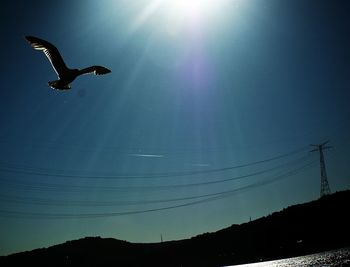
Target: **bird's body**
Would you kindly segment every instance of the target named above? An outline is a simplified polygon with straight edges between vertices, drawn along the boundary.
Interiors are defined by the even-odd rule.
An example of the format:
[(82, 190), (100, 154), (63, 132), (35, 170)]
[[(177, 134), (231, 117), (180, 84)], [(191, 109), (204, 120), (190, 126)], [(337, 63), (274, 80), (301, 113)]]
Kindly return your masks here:
[(65, 75), (59, 76), (59, 80), (49, 81), (48, 84), (51, 88), (62, 90), (66, 90), (71, 89), (70, 84), (72, 82), (79, 76), (79, 70), (77, 69), (66, 69), (68, 70), (63, 74)]
[(83, 74), (94, 73), (92, 74), (99, 75), (106, 74), (111, 72), (110, 70), (104, 67), (100, 66), (92, 66), (87, 68), (81, 69), (71, 69), (67, 67), (57, 48), (50, 43), (44, 40), (31, 36), (25, 36), (26, 39), (31, 45), (34, 49), (43, 51), (49, 60), (51, 64), (58, 76), (58, 80), (48, 82), (48, 84), (51, 88), (61, 90), (66, 90), (71, 89), (70, 84), (72, 82), (79, 76)]

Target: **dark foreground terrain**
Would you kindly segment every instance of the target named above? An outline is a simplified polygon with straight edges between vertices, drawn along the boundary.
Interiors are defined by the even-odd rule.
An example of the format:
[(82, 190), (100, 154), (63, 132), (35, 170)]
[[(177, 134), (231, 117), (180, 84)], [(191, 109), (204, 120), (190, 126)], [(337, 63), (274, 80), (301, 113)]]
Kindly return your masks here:
[(4, 257), (0, 257), (0, 266), (107, 266), (219, 266), (274, 259), (303, 255), (350, 246), (350, 220), (349, 216), (350, 190), (329, 195), (308, 203), (292, 206), (263, 218), (239, 225), (234, 225), (214, 233), (208, 233), (197, 236), (190, 239), (150, 244), (141, 244), (131, 243), (110, 238), (89, 237), (46, 248), (14, 254)]

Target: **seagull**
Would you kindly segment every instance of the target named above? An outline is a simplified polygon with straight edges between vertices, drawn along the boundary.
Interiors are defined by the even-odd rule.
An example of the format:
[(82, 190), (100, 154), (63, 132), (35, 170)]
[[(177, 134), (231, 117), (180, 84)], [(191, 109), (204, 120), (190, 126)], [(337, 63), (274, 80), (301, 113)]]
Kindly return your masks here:
[(67, 67), (64, 61), (57, 48), (52, 44), (47, 41), (31, 36), (25, 36), (25, 38), (30, 44), (34, 49), (38, 50), (43, 51), (46, 56), (49, 60), (53, 68), (57, 74), (59, 79), (54, 81), (49, 81), (48, 84), (51, 88), (59, 90), (67, 90), (71, 89), (70, 83), (74, 81), (78, 76), (85, 74), (90, 74), (101, 75), (106, 74), (112, 71), (102, 66), (98, 66), (96, 65), (92, 66), (82, 69), (71, 69)]

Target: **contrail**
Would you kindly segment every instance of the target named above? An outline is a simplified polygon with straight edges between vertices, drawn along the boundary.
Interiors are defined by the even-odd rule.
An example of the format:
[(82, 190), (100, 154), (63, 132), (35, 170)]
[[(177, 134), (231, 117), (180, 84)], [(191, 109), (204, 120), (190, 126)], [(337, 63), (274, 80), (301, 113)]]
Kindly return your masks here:
[(129, 156), (138, 157), (154, 158), (162, 158), (166, 157), (164, 155), (154, 154), (129, 154)]

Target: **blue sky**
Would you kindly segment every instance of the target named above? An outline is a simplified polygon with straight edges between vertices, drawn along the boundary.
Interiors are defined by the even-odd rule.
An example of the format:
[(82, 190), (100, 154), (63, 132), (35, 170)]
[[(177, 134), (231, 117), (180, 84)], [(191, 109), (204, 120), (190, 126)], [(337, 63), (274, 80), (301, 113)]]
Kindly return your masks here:
[[(350, 22), (348, 17), (349, 3), (345, 1), (300, 1), (209, 0), (177, 1), (164, 0), (112, 1), (18, 1), (2, 2), (1, 14), (0, 168), (0, 255), (47, 246), (87, 236), (111, 237), (136, 242), (159, 242), (161, 233), (164, 240), (182, 239), (260, 217), (288, 206), (318, 198), (320, 189), (318, 153), (309, 153), (309, 144), (330, 140), (331, 149), (325, 153), (329, 184), (333, 192), (349, 188), (349, 113)], [(47, 87), (47, 83), (57, 77), (43, 53), (33, 50), (25, 40), (24, 35), (34, 35), (56, 45), (69, 67), (82, 68), (92, 65), (101, 65), (113, 70), (109, 75), (80, 77), (72, 83), (72, 90), (60, 92)]]

